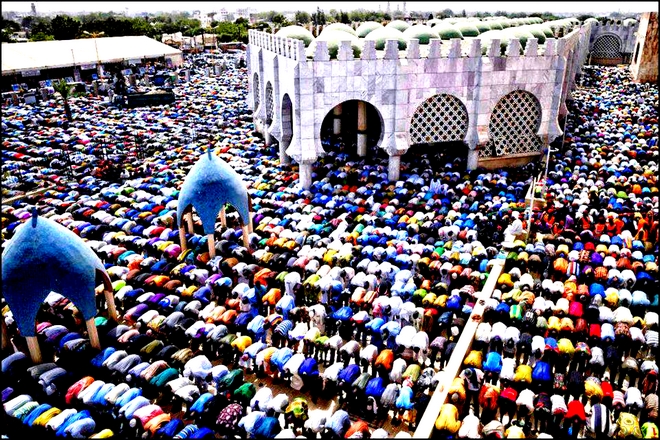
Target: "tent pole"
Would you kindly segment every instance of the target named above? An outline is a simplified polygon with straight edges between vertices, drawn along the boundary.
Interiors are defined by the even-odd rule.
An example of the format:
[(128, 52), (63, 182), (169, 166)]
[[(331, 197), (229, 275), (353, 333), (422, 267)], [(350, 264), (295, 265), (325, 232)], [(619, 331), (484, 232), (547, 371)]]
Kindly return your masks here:
[(10, 342), (7, 325), (5, 321), (4, 316), (0, 316), (1, 322), (0, 321), (1, 331), (1, 346), (2, 350), (6, 350), (10, 346)]
[(192, 212), (189, 212), (187, 215), (187, 221), (189, 232), (194, 235), (194, 231), (193, 216)]
[(113, 291), (109, 290), (104, 290), (104, 293), (108, 310), (109, 317), (113, 319), (116, 323), (120, 320), (119, 319), (115, 304), (114, 299)]
[(42, 364), (42, 357), (37, 337), (35, 336), (29, 336), (25, 338), (27, 343), (29, 352), (32, 360), (34, 364)]
[(179, 231), (180, 243), (181, 251), (184, 252), (187, 250), (187, 245), (185, 227), (183, 225), (179, 227)]
[(213, 233), (207, 235), (208, 239), (208, 245), (210, 258), (213, 259), (216, 255), (215, 242)]
[(220, 216), (221, 224), (223, 228), (227, 228), (226, 212), (225, 207), (224, 205), (220, 211)]
[(244, 247), (245, 247), (249, 250), (250, 250), (249, 237), (249, 233), (248, 229), (249, 229), (248, 225), (244, 225), (242, 226), (243, 234), (243, 239)]
[(103, 293), (105, 297), (106, 304), (108, 311), (109, 317), (118, 323), (119, 319), (118, 314), (116, 308), (114, 294), (114, 289), (111, 281), (107, 274), (103, 274), (103, 280), (104, 286)]
[(95, 317), (86, 320), (86, 325), (88, 334), (92, 347), (97, 348), (95, 349), (100, 349), (101, 347), (97, 330), (95, 323)]

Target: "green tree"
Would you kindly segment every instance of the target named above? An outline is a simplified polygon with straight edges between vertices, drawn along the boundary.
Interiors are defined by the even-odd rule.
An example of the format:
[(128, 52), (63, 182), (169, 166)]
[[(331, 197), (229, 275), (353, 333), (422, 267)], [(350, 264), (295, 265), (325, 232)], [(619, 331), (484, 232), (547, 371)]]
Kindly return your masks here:
[(454, 14), (452, 10), (447, 8), (437, 14), (437, 18), (442, 19), (454, 17)]
[(35, 19), (35, 17), (33, 16), (25, 16), (21, 21), (21, 27), (25, 30), (30, 30)]
[(21, 30), (21, 26), (16, 22), (12, 20), (7, 20), (3, 18), (0, 27), (1, 27), (1, 36), (2, 42), (9, 42), (13, 41), (12, 34)]
[(295, 20), (297, 24), (301, 24), (302, 25), (307, 24), (311, 22), (311, 18), (310, 14), (304, 11), (297, 11), (295, 14)]
[(53, 88), (56, 92), (60, 94), (63, 100), (63, 103), (67, 120), (70, 122), (73, 120), (70, 106), (69, 102), (69, 98), (73, 90), (73, 86), (67, 83), (63, 79), (53, 83)]
[(351, 11), (348, 13), (350, 21), (353, 22), (361, 22), (366, 21), (365, 18), (365, 13), (366, 11), (359, 9), (361, 10), (355, 10)]
[(321, 8), (317, 7), (317, 9), (316, 13), (312, 14), (312, 22), (316, 25), (324, 25), (327, 23), (327, 19), (324, 12), (319, 9)]
[(57, 15), (51, 22), (52, 34), (56, 40), (68, 40), (77, 38), (81, 29), (81, 22), (75, 19), (65, 15)]
[(430, 20), (434, 18), (433, 14), (431, 13), (429, 13), (427, 19)]
[(284, 15), (280, 13), (279, 13), (272, 17), (272, 23), (278, 26), (279, 27), (281, 27), (289, 25), (288, 21)]
[(351, 21), (348, 14), (346, 12), (340, 11), (339, 18), (340, 16), (340, 22), (344, 24), (350, 24), (351, 22)]

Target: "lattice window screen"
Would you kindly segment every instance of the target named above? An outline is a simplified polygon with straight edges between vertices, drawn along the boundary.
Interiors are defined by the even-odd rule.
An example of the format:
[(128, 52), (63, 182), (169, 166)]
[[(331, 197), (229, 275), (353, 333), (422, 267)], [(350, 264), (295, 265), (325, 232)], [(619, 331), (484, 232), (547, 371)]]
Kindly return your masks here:
[(441, 94), (432, 97), (427, 100), (418, 107), (413, 115), (410, 130), (411, 140), (411, 144), (424, 144), (457, 141), (461, 141), (465, 138), (468, 127), (468, 117), (467, 110), (461, 101), (453, 95)]
[(274, 109), (273, 90), (272, 84), (269, 81), (266, 86), (265, 93), (266, 117), (266, 125), (270, 125), (272, 121)]
[(514, 154), (527, 153), (540, 151), (542, 146), (540, 138), (536, 135), (541, 119), (541, 106), (535, 96), (525, 91), (518, 90), (508, 94), (500, 99), (492, 111), (489, 125), (490, 139), (484, 148), (480, 149), (480, 156), (484, 157), (495, 156), (504, 156)]
[(255, 113), (258, 109), (260, 104), (260, 92), (259, 77), (257, 73), (255, 73), (253, 77), (254, 109)]
[(614, 35), (603, 35), (596, 40), (593, 47), (592, 54), (593, 58), (608, 58), (606, 59), (620, 58), (621, 56), (620, 50), (621, 46), (620, 40)]

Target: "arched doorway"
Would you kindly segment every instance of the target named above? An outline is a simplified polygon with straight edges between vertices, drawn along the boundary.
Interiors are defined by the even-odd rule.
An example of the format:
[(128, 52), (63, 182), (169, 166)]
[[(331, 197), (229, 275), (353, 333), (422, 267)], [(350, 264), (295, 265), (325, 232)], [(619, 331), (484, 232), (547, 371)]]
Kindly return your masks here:
[[(433, 154), (451, 160), (460, 157), (464, 159), (467, 155), (467, 145), (463, 142), (467, 134), (469, 119), (467, 109), (461, 100), (453, 95), (445, 94), (439, 94), (431, 97), (418, 106), (412, 116), (409, 130), (411, 147), (406, 154), (412, 156)], [(411, 148), (416, 146), (421, 148)]]
[(516, 90), (506, 95), (499, 100), (492, 111), (489, 123), (489, 140), (485, 147), (480, 150), (480, 157), (496, 157), (527, 153), (540, 152), (542, 147), (542, 142), (537, 134), (541, 121), (541, 105), (537, 98), (529, 92), (521, 90)]
[(293, 135), (293, 118), (292, 103), (288, 94), (284, 94), (281, 105), (281, 111), (282, 141), (280, 145), (280, 159), (281, 163), (288, 163), (291, 161), (285, 152), (291, 142)]
[[(358, 156), (358, 135), (366, 135), (366, 157), (371, 159), (388, 156), (379, 146), (383, 139), (383, 120), (379, 111), (371, 104), (365, 101), (357, 100), (348, 100), (339, 104), (329, 111), (322, 122), (320, 135), (323, 148), (326, 152), (346, 153), (350, 156)], [(365, 116), (362, 120), (363, 127), (360, 127), (360, 119), (359, 114), (361, 105), (364, 109)], [(335, 134), (336, 128), (335, 119), (340, 120), (338, 134)]]
[(615, 65), (623, 62), (623, 56), (621, 53), (621, 49), (622, 45), (621, 40), (616, 34), (606, 34), (597, 38), (594, 43), (591, 53), (591, 61), (593, 64), (608, 65)]
[(273, 88), (270, 81), (266, 83), (265, 94), (265, 103), (266, 117), (265, 126), (266, 130), (269, 128), (273, 120), (274, 106), (273, 92)]
[(253, 99), (254, 105), (253, 109), (254, 113), (256, 113), (259, 107), (260, 103), (260, 92), (259, 77), (258, 73), (254, 73), (253, 78)]

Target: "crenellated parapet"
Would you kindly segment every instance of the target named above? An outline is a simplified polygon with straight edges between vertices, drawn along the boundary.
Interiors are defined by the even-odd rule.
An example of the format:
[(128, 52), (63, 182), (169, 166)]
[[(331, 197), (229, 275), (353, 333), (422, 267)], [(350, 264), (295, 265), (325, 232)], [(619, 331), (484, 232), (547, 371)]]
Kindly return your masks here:
[[(620, 62), (629, 62), (635, 46), (636, 36), (639, 27), (639, 23), (629, 24), (628, 25), (611, 21), (604, 24), (600, 23), (592, 23), (589, 44), (589, 52), (593, 58), (606, 60), (609, 59), (621, 58)], [(621, 55), (618, 58), (617, 53)]]
[[(558, 121), (588, 51), (591, 25), (573, 27), (560, 38), (549, 38), (541, 45), (535, 37), (524, 42), (512, 37), (505, 46), (499, 40), (461, 39), (444, 40), (434, 39), (424, 46), (414, 39), (406, 41), (406, 50), (399, 50), (398, 40), (387, 40), (383, 49), (377, 50), (374, 41), (364, 40), (356, 57), (350, 41), (342, 41), (331, 51), (326, 41), (316, 40), (314, 52), (306, 52), (304, 42), (258, 31), (249, 32), (250, 79), (252, 92), (260, 94), (259, 108), (253, 108), (256, 121), (270, 120), (263, 104), (269, 101), (265, 91), (272, 91), (273, 114), (271, 126), (263, 128), (280, 141), (283, 133), (292, 133), (283, 141), (286, 154), (300, 164), (311, 164), (324, 154), (320, 133), (323, 120), (333, 116), (333, 109), (346, 101), (362, 101), (375, 108), (381, 121), (379, 146), (391, 157), (401, 157), (421, 136), (415, 131), (428, 124), (415, 123), (426, 106), (448, 106), (448, 110), (461, 115), (461, 139), (483, 160), (493, 156), (509, 155), (531, 156), (540, 154), (543, 147), (562, 134)], [(498, 131), (498, 125), (522, 125), (505, 118), (518, 112), (529, 112), (529, 126), (519, 128), (522, 132), (509, 136)], [(495, 111), (503, 111), (506, 117), (494, 117)], [(278, 114), (286, 110), (287, 117)]]

